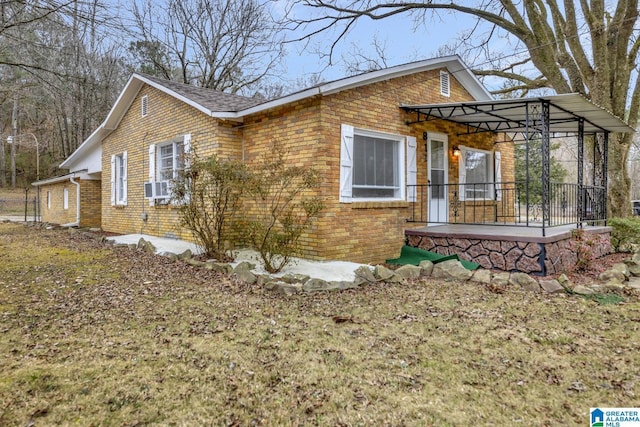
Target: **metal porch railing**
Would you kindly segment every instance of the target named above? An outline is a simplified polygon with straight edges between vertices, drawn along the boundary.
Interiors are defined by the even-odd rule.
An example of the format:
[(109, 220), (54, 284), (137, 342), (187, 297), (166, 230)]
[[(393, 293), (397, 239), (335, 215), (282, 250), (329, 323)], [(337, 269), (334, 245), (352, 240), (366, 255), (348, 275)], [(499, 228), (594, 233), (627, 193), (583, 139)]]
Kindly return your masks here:
[(410, 200), (416, 199), (411, 205), (409, 222), (436, 224), (480, 224), (503, 225), (523, 225), (533, 227), (550, 227), (573, 224), (579, 227), (586, 222), (590, 224), (604, 224), (606, 220), (606, 193), (604, 187), (562, 183), (549, 183), (547, 203), (543, 203), (541, 183), (531, 183), (527, 186), (526, 182), (493, 182), (489, 183), (445, 184), (427, 184), (406, 186)]

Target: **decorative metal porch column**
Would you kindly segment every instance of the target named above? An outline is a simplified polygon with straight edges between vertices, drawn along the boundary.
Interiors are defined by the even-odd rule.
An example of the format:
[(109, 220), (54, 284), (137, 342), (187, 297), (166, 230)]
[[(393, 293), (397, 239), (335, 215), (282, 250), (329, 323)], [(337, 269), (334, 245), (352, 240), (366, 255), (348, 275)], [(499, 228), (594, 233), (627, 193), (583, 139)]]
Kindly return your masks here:
[(542, 164), (542, 236), (546, 236), (546, 232), (545, 228), (547, 223), (550, 225), (550, 158), (550, 131), (549, 126), (550, 114), (549, 101), (542, 100), (541, 105), (542, 109), (541, 114)]
[(608, 156), (609, 136), (609, 132), (605, 131), (604, 133), (603, 150), (603, 160), (602, 169), (603, 179), (602, 177), (603, 186), (602, 197), (600, 202), (602, 207), (602, 212), (604, 220), (605, 227), (607, 223), (606, 219), (608, 218), (607, 214), (607, 210), (608, 178)]
[(584, 216), (584, 140), (584, 119), (580, 118), (578, 122), (578, 142), (577, 175), (577, 222), (576, 227), (581, 228), (582, 226), (582, 220)]

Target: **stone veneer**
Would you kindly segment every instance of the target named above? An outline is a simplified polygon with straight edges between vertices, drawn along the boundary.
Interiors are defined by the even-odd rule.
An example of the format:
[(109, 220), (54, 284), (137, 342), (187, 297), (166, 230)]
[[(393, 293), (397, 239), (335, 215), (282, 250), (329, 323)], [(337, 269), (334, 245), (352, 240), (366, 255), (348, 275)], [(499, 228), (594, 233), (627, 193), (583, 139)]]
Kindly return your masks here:
[(460, 258), (478, 263), (484, 268), (513, 272), (515, 271), (545, 276), (553, 274), (569, 272), (575, 269), (579, 249), (591, 252), (594, 258), (599, 258), (611, 252), (610, 237), (611, 230), (608, 226), (582, 230), (581, 235), (569, 232), (547, 237), (531, 237), (463, 234), (449, 233), (445, 235), (422, 230), (405, 230), (407, 245), (444, 255), (457, 254)]

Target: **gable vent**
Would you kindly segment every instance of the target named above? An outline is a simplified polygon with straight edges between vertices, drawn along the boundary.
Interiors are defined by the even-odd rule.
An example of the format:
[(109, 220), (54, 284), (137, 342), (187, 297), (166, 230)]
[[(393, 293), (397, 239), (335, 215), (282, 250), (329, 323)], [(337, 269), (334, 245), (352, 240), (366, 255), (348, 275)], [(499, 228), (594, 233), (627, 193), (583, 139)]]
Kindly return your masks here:
[(448, 97), (450, 96), (450, 76), (448, 72), (442, 71), (440, 73), (440, 89), (441, 95)]
[(148, 113), (148, 95), (144, 95), (141, 99), (141, 109), (142, 117), (145, 117)]

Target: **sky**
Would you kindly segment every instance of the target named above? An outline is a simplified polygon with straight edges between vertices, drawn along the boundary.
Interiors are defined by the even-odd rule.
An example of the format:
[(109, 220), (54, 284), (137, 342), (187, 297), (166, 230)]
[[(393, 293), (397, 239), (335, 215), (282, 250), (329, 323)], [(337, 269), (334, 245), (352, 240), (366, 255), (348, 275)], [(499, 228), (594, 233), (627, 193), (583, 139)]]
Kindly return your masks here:
[(287, 48), (288, 53), (285, 59), (286, 74), (288, 78), (322, 71), (322, 76), (327, 80), (339, 79), (347, 74), (342, 58), (348, 56), (358, 49), (365, 54), (378, 59), (373, 44), (375, 38), (383, 46), (388, 66), (398, 65), (403, 63), (431, 58), (438, 55), (438, 49), (456, 38), (459, 33), (474, 26), (474, 21), (470, 16), (445, 14), (430, 20), (414, 29), (414, 18), (407, 14), (399, 15), (375, 21), (369, 18), (361, 18), (343, 39), (338, 43), (333, 59), (334, 65), (327, 67), (326, 59), (320, 58), (313, 50), (328, 52), (338, 33), (332, 30), (314, 37), (305, 50), (303, 43), (290, 44)]

